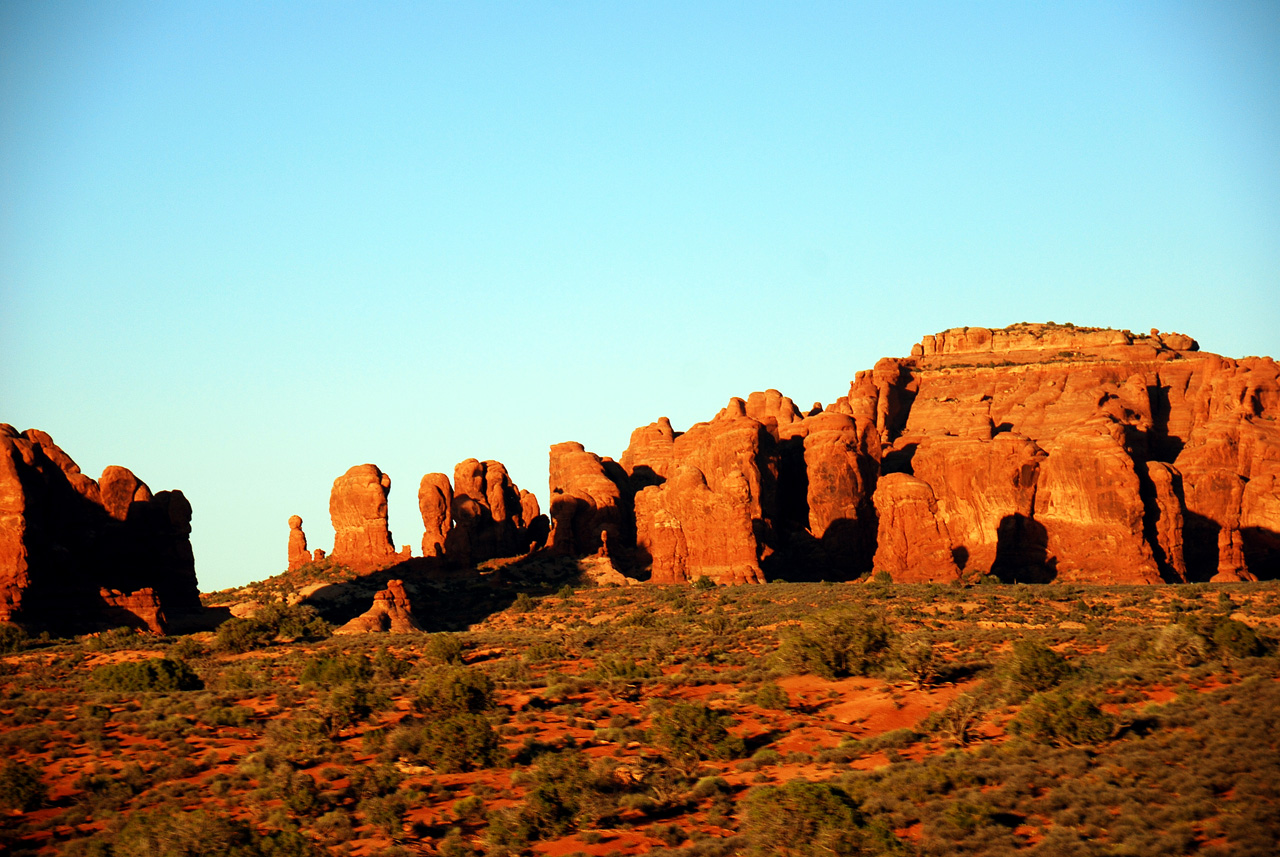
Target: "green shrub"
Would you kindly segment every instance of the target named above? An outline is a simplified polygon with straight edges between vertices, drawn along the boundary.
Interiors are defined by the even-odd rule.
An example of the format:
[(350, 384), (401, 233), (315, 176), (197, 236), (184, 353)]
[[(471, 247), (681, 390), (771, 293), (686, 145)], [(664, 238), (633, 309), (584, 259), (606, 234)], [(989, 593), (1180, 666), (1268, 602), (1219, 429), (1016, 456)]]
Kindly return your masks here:
[(518, 613), (526, 613), (531, 612), (537, 608), (537, 602), (530, 596), (527, 593), (521, 592), (516, 597), (511, 605), (511, 611)]
[(790, 699), (786, 691), (775, 682), (764, 682), (755, 693), (753, 699), (755, 704), (761, 708), (772, 710), (786, 710), (790, 708)]
[(741, 756), (745, 749), (743, 740), (731, 735), (726, 727), (729, 718), (703, 704), (678, 702), (654, 718), (654, 724), (650, 732), (653, 741), (666, 749), (676, 763), (690, 767), (705, 759), (729, 759)]
[(443, 773), (450, 773), (490, 767), (499, 760), (501, 747), (498, 736), (487, 719), (481, 715), (469, 713), (454, 713), (441, 719), (420, 720), (399, 726), (388, 734), (384, 754), (415, 763), (429, 765)]
[(416, 688), (415, 708), (425, 714), (441, 717), (464, 713), (477, 713), (491, 709), (494, 704), (494, 683), (485, 673), (474, 669), (453, 665), (442, 665), (430, 669), (419, 681)]
[(432, 663), (461, 665), (463, 661), (463, 645), (459, 635), (443, 632), (428, 635), (426, 642), (422, 647), (423, 658)]
[(892, 642), (892, 633), (881, 615), (857, 609), (827, 613), (798, 628), (786, 629), (779, 652), (783, 664), (793, 670), (812, 673), (829, 679), (868, 674), (881, 663)]
[(1021, 734), (1043, 743), (1075, 747), (1096, 744), (1109, 739), (1115, 730), (1115, 720), (1104, 712), (1091, 700), (1059, 690), (1033, 696), (1010, 724), (1010, 730), (1016, 734)]
[(182, 661), (165, 658), (155, 658), (144, 661), (120, 663), (103, 666), (94, 670), (89, 679), (88, 686), (90, 690), (117, 692), (181, 691), (203, 689), (204, 683), (191, 667)]
[(840, 857), (885, 852), (896, 842), (891, 832), (878, 825), (869, 829), (860, 810), (846, 792), (830, 784), (793, 780), (781, 786), (764, 786), (750, 789), (743, 802), (743, 830), (750, 844), (747, 853), (761, 857), (826, 857), (831, 854)]
[(1196, 666), (1205, 660), (1207, 647), (1204, 639), (1179, 622), (1165, 626), (1159, 633), (1153, 648), (1156, 653), (1180, 667), (1185, 668)]
[(934, 683), (937, 679), (941, 670), (942, 663), (929, 639), (921, 635), (903, 640), (896, 648), (896, 659), (903, 669), (912, 679), (918, 689), (922, 689)]
[(1048, 690), (1069, 676), (1073, 669), (1065, 657), (1036, 640), (1020, 639), (1014, 643), (1012, 653), (1006, 662), (1007, 678), (1010, 687), (1017, 692), (1015, 696), (1022, 697)]
[(47, 795), (47, 789), (41, 778), (39, 768), (10, 759), (0, 770), (0, 808), (22, 812), (30, 811), (43, 804)]
[(233, 654), (242, 653), (268, 645), (275, 638), (275, 630), (264, 622), (251, 618), (232, 617), (224, 622), (218, 627), (215, 638), (215, 646), (220, 651)]
[(7, 654), (19, 651), (26, 645), (28, 637), (25, 631), (18, 625), (7, 622), (0, 622), (0, 654)]
[(717, 588), (717, 584), (713, 578), (706, 576), (699, 576), (692, 581), (691, 586), (694, 589), (700, 591), (707, 591)]
[(331, 655), (321, 655), (309, 660), (299, 676), (299, 683), (319, 685), (323, 687), (333, 687), (340, 684), (355, 684), (367, 682), (373, 677), (373, 667), (368, 657), (358, 653), (338, 653)]
[(1237, 658), (1254, 657), (1263, 654), (1264, 648), (1262, 642), (1254, 630), (1243, 622), (1228, 618), (1218, 623), (1212, 634), (1213, 645), (1224, 657), (1228, 656)]

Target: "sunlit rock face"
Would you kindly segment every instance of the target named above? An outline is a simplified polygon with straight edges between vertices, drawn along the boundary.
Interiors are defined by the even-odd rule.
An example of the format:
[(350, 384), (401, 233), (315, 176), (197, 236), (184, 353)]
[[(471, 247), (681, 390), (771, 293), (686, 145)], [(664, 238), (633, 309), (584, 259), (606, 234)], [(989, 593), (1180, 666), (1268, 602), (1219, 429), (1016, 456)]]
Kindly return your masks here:
[(192, 508), (179, 490), (154, 493), (126, 467), (108, 466), (98, 481), (86, 476), (48, 434), (34, 429), (19, 433), (12, 426), (0, 425), (0, 619), (69, 633), (122, 623), (162, 633), (168, 617), (201, 610), (190, 540)]
[(352, 467), (334, 481), (330, 497), (330, 515), (334, 531), (334, 545), (330, 557), (334, 562), (359, 571), (368, 571), (386, 566), (397, 557), (388, 526), (387, 500), (391, 485), (390, 477), (373, 464), (363, 464)]
[(680, 433), (664, 418), (635, 431), (619, 462), (627, 478), (619, 487), (619, 509), (634, 509), (633, 571), (648, 568), (653, 581), (837, 578), (883, 569), (899, 580), (972, 580), (991, 573), (1005, 580), (1122, 583), (1270, 578), (1280, 576), (1280, 434), (1275, 423), (1280, 404), (1277, 364), (1270, 358), (1230, 359), (1200, 351), (1194, 339), (1182, 334), (1023, 323), (1002, 329), (957, 328), (923, 338), (907, 358), (886, 358), (855, 376), (846, 397), (804, 413), (775, 389), (734, 400), (713, 419)]

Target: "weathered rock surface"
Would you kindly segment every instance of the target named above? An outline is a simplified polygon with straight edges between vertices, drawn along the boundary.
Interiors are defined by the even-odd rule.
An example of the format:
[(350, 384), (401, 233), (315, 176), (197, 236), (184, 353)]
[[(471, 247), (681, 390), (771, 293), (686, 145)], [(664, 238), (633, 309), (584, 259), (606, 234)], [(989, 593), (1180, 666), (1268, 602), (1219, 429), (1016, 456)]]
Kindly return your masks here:
[(881, 477), (874, 496), (875, 505), (880, 524), (874, 561), (875, 571), (886, 572), (898, 583), (954, 583), (960, 579), (960, 571), (954, 560), (952, 543), (946, 524), (940, 515), (934, 494), (928, 483), (909, 474), (895, 473)]
[(411, 604), (400, 579), (388, 580), (387, 589), (376, 593), (370, 610), (335, 629), (334, 633), (342, 635), (369, 633), (394, 633), (401, 634), (421, 632), (422, 628), (413, 617)]
[(549, 474), (551, 531), (546, 545), (551, 552), (563, 555), (579, 555), (592, 554), (599, 550), (605, 538), (612, 539), (616, 545), (630, 528), (624, 523), (630, 516), (630, 503), (624, 500), (627, 475), (617, 463), (585, 450), (580, 443), (567, 442), (551, 446)]
[(1203, 352), (1189, 335), (1022, 323), (1005, 329), (957, 328), (923, 338), (908, 358), (885, 358), (855, 377), (848, 392), (825, 410), (803, 413), (776, 389), (733, 400), (713, 420), (680, 433), (665, 419), (635, 430), (620, 462), (628, 481), (619, 484), (620, 508), (634, 495), (636, 564), (650, 566), (653, 581), (670, 582), (707, 576), (756, 581), (771, 571), (799, 580), (812, 571), (854, 575), (875, 565), (901, 579), (932, 580), (993, 574), (1007, 580), (1115, 583), (1280, 578), (1280, 374), (1271, 358), (1234, 360)]
[(335, 533), (334, 545), (330, 556), (333, 561), (359, 571), (369, 571), (383, 567), (395, 561), (397, 555), (387, 523), (387, 500), (391, 484), (390, 477), (373, 464), (352, 466), (344, 475), (335, 479), (330, 498), (330, 515)]
[(191, 506), (178, 490), (154, 493), (128, 469), (107, 467), (100, 482), (89, 478), (45, 432), (34, 430), (19, 433), (10, 426), (0, 424), (0, 620), (12, 620), (60, 631), (85, 631), (128, 614), (135, 618), (121, 624), (145, 625), (153, 630), (164, 628), (164, 615), (193, 613), (201, 610), (190, 542)]
[(298, 514), (290, 517), (288, 522), (290, 529), (288, 545), (288, 570), (293, 571), (312, 561), (312, 555), (308, 549), (306, 535), (302, 528), (303, 519)]
[(451, 511), (453, 492), (448, 476), (442, 473), (431, 473), (424, 475), (420, 483), (418, 498), (420, 512), (424, 527), (424, 534), (422, 540), (422, 557), (438, 557), (444, 555), (446, 542), (452, 526), (452, 515)]
[(537, 511), (536, 498), (526, 492), (522, 493), (510, 478), (505, 466), (499, 462), (468, 459), (455, 466), (451, 509), (453, 525), (445, 540), (445, 555), (451, 564), (462, 566), (478, 564), (494, 558), (518, 556), (528, 551), (532, 542), (540, 543), (539, 536), (545, 532), (545, 524), (539, 520), (540, 514), (527, 521), (525, 513)]
[[(745, 415), (745, 402), (735, 398), (713, 421), (696, 425), (674, 440), (667, 469), (669, 476), (662, 484), (648, 486), (634, 496), (637, 554), (648, 559), (654, 582), (682, 582), (706, 576), (720, 583), (765, 582), (760, 564), (771, 552), (771, 518), (775, 477), (771, 453), (775, 442), (763, 424)], [(649, 464), (635, 453), (628, 458), (635, 469)]]

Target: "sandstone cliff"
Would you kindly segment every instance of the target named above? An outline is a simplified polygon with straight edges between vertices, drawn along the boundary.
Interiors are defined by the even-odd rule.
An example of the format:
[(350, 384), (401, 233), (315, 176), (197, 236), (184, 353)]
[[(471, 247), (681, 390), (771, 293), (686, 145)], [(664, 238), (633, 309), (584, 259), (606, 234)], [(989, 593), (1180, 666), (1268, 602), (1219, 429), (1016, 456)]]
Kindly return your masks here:
[(804, 412), (775, 389), (732, 400), (714, 419), (679, 433), (666, 418), (635, 430), (615, 472), (575, 443), (552, 447), (553, 515), (558, 548), (589, 554), (607, 531), (612, 553), (637, 574), (647, 567), (654, 582), (677, 582), (707, 576), (721, 582), (758, 582), (770, 577), (848, 579), (875, 568), (903, 581), (972, 579), (990, 573), (1006, 580), (1119, 583), (1280, 577), (1280, 373), (1271, 358), (1230, 359), (1202, 352), (1188, 335), (1025, 323), (1003, 329), (957, 328), (923, 338), (908, 358), (886, 358), (855, 377), (846, 396)]

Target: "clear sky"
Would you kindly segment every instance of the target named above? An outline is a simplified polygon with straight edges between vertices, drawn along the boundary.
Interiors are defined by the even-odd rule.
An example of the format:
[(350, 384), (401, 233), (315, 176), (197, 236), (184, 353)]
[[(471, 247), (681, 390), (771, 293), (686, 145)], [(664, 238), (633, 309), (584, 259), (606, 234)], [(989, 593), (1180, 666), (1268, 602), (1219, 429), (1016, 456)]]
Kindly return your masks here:
[(290, 514), (302, 514), (312, 547), (332, 546), (327, 504), (332, 480), (352, 465), (372, 461), (392, 476), (391, 525), (397, 543), (418, 545), (417, 482), (468, 457), (499, 460), (546, 504), (547, 446), (568, 439), (617, 458), (633, 429), (666, 414), (678, 429), (711, 416), (732, 396), (775, 386), (803, 405), (844, 395), (855, 372), (946, 327), (1040, 321), (1186, 332), (1228, 357), (1280, 351), (1280, 2), (671, 3), (39, 2), (0, 3), (0, 421), (47, 430), (93, 477), (109, 464), (127, 465), (155, 490), (181, 488), (192, 501), (198, 576), (208, 591), (283, 571)]

